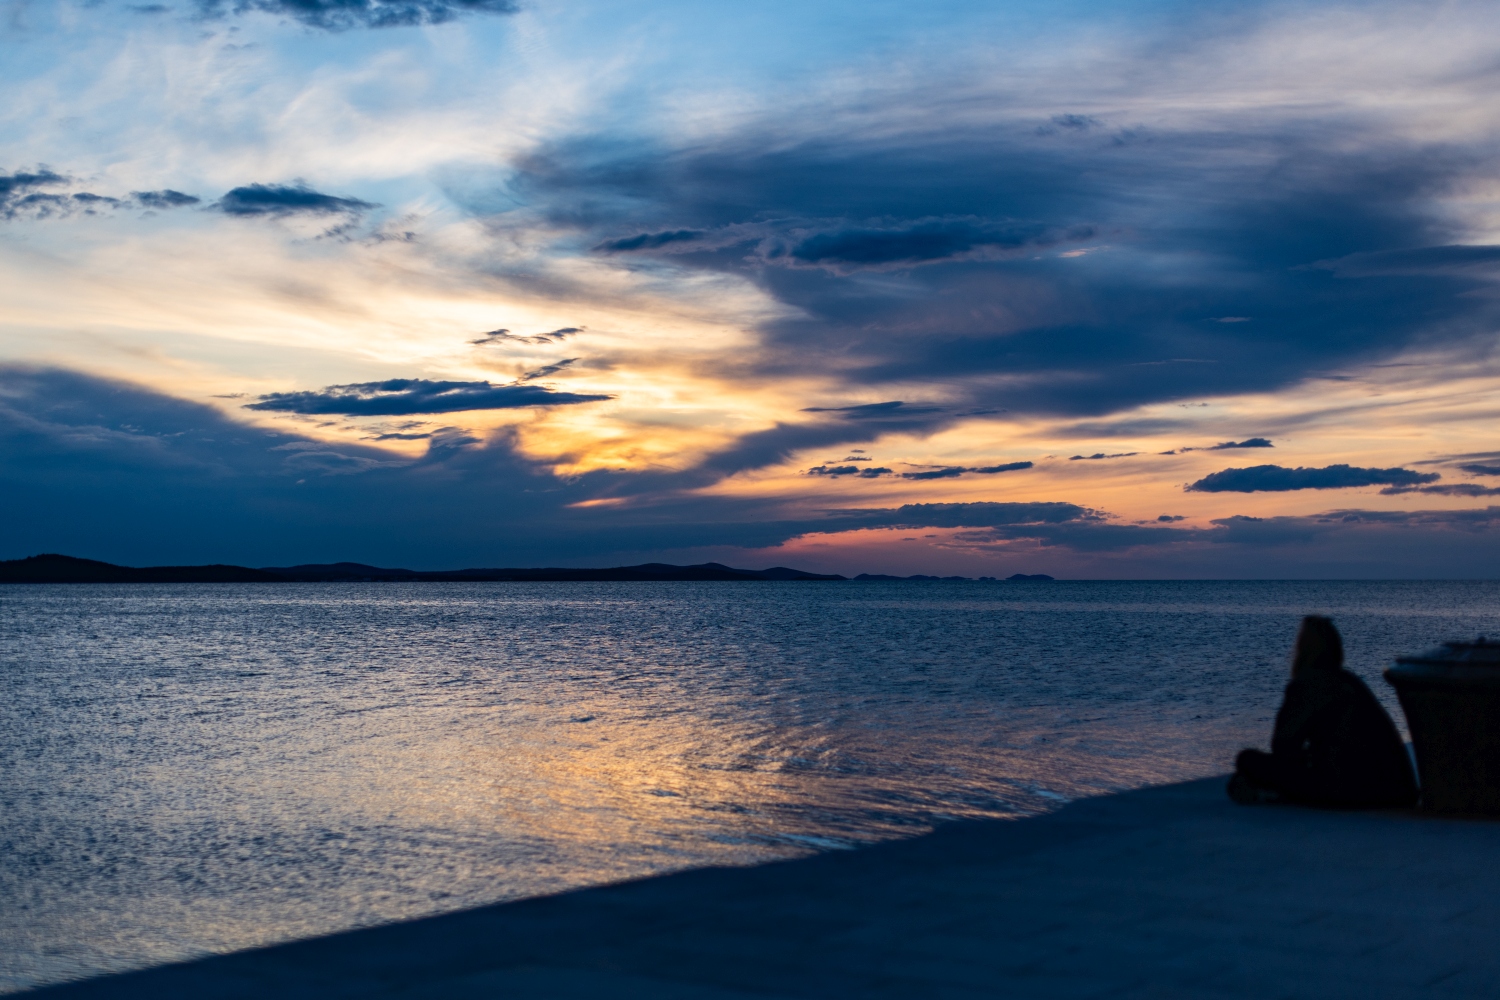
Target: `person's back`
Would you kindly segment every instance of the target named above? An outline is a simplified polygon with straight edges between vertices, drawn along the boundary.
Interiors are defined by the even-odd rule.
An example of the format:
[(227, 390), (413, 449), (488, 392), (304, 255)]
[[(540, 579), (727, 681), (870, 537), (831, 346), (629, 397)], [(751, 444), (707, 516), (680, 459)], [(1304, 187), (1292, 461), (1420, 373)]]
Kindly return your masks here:
[(1309, 615), (1299, 632), (1292, 676), (1276, 720), (1270, 755), (1251, 749), (1240, 753), (1229, 789), (1230, 796), (1241, 802), (1257, 801), (1268, 794), (1301, 804), (1359, 808), (1411, 806), (1416, 802), (1417, 788), (1405, 747), (1391, 719), (1364, 682), (1343, 667), (1342, 642), (1330, 619)]

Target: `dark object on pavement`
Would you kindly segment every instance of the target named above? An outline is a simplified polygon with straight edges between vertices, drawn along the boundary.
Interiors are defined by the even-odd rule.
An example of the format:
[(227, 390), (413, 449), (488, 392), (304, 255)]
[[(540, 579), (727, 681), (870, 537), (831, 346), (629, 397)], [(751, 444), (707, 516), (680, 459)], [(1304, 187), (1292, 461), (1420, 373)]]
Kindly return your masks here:
[(1417, 801), (1417, 788), (1405, 747), (1395, 726), (1368, 687), (1356, 676), (1343, 668), (1342, 640), (1329, 618), (1308, 615), (1298, 634), (1291, 679), (1276, 719), (1271, 753), (1247, 749), (1237, 757), (1236, 772), (1227, 788), (1231, 797), (1243, 804), (1278, 799), (1308, 805), (1348, 808), (1410, 807)]
[(1500, 815), (1500, 643), (1479, 638), (1476, 642), (1444, 642), (1440, 648), (1418, 656), (1397, 658), (1396, 665), (1385, 672), (1386, 680), (1395, 687), (1410, 727), (1422, 784), (1422, 801), (1425, 808), (1447, 813)]

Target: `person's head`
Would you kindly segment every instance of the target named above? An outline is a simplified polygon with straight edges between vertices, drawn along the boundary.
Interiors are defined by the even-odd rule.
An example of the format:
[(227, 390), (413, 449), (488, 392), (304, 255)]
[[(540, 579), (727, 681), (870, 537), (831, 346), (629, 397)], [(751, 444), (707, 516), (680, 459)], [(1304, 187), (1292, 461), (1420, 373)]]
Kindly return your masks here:
[(1336, 671), (1343, 666), (1344, 656), (1341, 638), (1331, 619), (1323, 616), (1305, 616), (1296, 640), (1292, 671), (1294, 677), (1316, 671)]

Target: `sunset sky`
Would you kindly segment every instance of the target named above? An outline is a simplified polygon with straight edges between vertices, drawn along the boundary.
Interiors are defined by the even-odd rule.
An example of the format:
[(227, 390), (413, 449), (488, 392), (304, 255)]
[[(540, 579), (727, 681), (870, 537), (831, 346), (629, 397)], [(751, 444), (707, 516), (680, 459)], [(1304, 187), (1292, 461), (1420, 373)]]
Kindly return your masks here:
[(676, 2), (661, 0), (182, 0), (159, 3), (7, 0), (0, 21), (0, 559), (52, 551), (131, 564), (360, 562), (416, 568), (706, 562), (843, 572), (1090, 577), (1495, 577), (1500, 553), (1500, 11), (1495, 3), (1023, 2)]

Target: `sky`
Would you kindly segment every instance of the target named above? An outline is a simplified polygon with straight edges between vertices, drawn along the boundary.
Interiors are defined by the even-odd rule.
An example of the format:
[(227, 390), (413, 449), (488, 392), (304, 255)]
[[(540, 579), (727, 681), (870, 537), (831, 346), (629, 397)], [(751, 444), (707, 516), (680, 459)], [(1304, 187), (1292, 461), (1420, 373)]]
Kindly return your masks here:
[(1500, 8), (1491, 3), (1078, 2), (607, 3), (602, 0), (5, 0), (0, 18), (0, 559), (53, 551), (135, 565), (223, 562), (257, 566), (345, 560), (418, 569), (709, 561), (832, 572), (1083, 578), (1494, 578), (1500, 549)]

